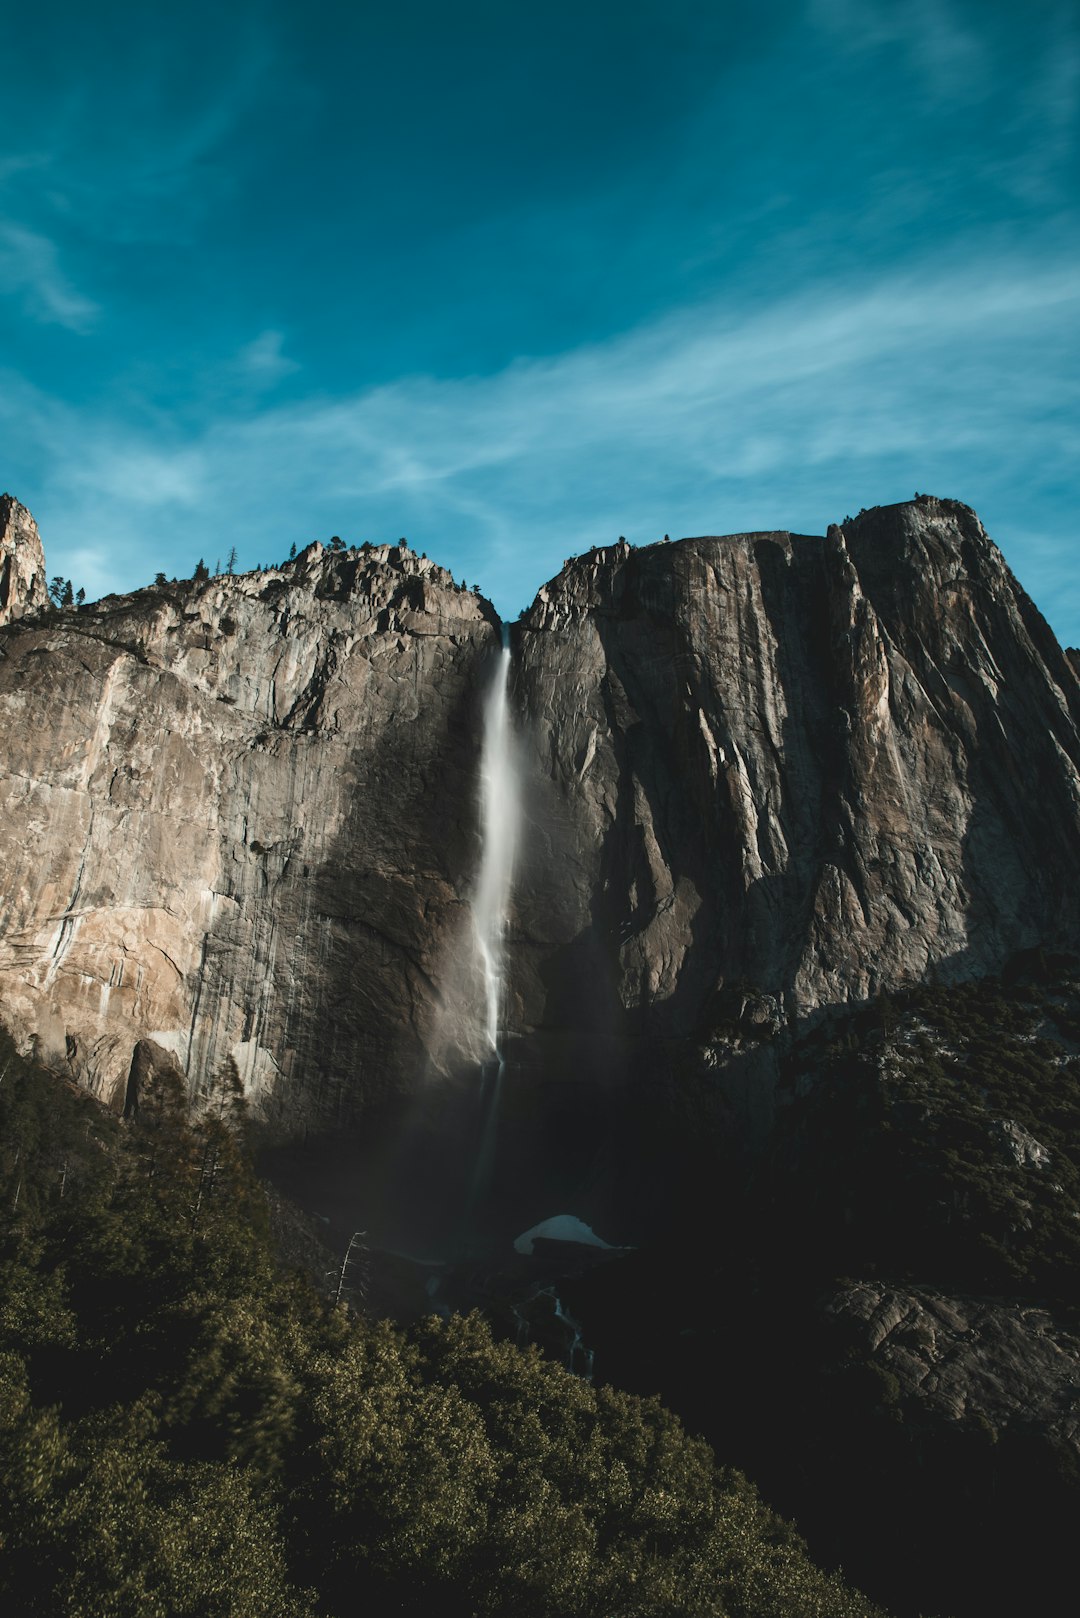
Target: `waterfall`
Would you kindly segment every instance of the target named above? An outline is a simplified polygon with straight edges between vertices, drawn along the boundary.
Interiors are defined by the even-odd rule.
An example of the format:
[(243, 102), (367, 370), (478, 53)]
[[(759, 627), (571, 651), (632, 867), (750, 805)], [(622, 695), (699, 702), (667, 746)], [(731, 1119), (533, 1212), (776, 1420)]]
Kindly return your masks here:
[(484, 1031), (487, 1059), (501, 1059), (502, 1020), (505, 985), (505, 940), (507, 915), (520, 811), (520, 794), (509, 708), (509, 682), (511, 655), (504, 628), (504, 643), (484, 707), (484, 724), (481, 766), (481, 811), (482, 859), (473, 905), (473, 917), (484, 990)]
[(515, 745), (509, 706), (510, 650), (505, 626), (502, 648), (485, 704), (481, 770), (481, 865), (472, 906), (476, 943), (483, 984), (482, 1126), (472, 1189), (472, 1202), (478, 1201), (489, 1185), (494, 1163), (499, 1102), (505, 1066), (503, 1047), (507, 916), (520, 816), (520, 790)]

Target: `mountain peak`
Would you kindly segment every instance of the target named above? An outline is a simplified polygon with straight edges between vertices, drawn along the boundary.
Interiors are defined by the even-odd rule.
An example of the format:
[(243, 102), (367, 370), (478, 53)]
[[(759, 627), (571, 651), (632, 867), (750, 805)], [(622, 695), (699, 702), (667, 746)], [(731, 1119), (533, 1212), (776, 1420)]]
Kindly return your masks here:
[(48, 598), (43, 548), (36, 524), (29, 511), (10, 494), (4, 493), (0, 498), (0, 625), (6, 624), (45, 605)]

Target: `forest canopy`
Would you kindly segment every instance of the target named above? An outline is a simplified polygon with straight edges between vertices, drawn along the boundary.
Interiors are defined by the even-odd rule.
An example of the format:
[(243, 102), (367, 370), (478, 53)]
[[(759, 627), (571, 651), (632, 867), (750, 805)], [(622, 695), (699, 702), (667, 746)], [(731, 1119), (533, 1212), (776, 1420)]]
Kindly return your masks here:
[(869, 1618), (877, 1609), (811, 1563), (797, 1534), (765, 1507), (743, 1475), (723, 1467), (656, 1402), (588, 1384), (531, 1350), (496, 1341), (479, 1315), (428, 1320), (408, 1334), (323, 1299), (307, 1279), (278, 1265), (270, 1236), (266, 1196), (244, 1151), (229, 1087), (197, 1123), (188, 1123), (179, 1096), (162, 1095), (124, 1122), (56, 1076), (23, 1060), (0, 1033), (0, 1597), (8, 1611), (68, 1618), (296, 1618), (364, 1612), (602, 1618)]

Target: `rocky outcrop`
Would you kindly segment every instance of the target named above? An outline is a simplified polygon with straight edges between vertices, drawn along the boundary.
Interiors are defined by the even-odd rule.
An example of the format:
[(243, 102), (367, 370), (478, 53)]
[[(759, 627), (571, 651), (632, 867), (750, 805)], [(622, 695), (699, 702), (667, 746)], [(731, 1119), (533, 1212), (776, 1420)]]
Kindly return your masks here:
[(776, 532), (696, 539), (634, 551), (626, 543), (573, 560), (540, 593), (517, 632), (517, 691), (533, 776), (534, 841), (517, 896), (516, 984), (522, 1025), (535, 1028), (606, 1018), (611, 1026), (703, 1041), (728, 1059), (731, 1006), (750, 989), (763, 1026), (933, 976), (964, 977), (994, 970), (1018, 947), (1080, 937), (1080, 690), (1075, 671), (969, 507), (925, 497), (869, 512), (820, 538)]
[(819, 1347), (833, 1358), (821, 1364), (813, 1392), (821, 1413), (798, 1437), (828, 1453), (827, 1481), (816, 1480), (818, 1548), (842, 1557), (848, 1573), (886, 1594), (891, 1612), (947, 1611), (961, 1615), (1052, 1609), (1071, 1574), (1071, 1525), (1075, 1522), (1080, 1451), (1080, 1345), (1074, 1325), (1024, 1301), (965, 1296), (931, 1288), (864, 1281), (838, 1289), (824, 1309), (829, 1325)]
[(360, 1105), (417, 1078), (438, 1030), (454, 1024), (455, 1008), (441, 1003), (438, 964), (454, 954), (468, 921), (467, 898), (476, 863), (475, 789), (480, 691), (499, 631), (489, 606), (404, 545), (340, 553), (314, 546), (282, 569), (140, 592), (7, 630), (0, 659), (3, 837), (0, 907), (0, 1003), (18, 1031), (112, 1105), (123, 1105), (138, 1043), (176, 1061), (197, 1096), (234, 1062), (255, 1111), (284, 1128), (345, 1126)]
[[(755, 1091), (758, 1058), (787, 1022), (933, 974), (961, 976), (988, 971), (1021, 946), (1080, 937), (1080, 690), (1075, 671), (968, 507), (927, 498), (865, 514), (822, 538), (771, 532), (597, 551), (568, 563), (514, 630), (514, 691), (528, 820), (510, 920), (509, 1019), (520, 1061), (542, 1090), (557, 1068), (561, 1095), (622, 1081), (650, 1040), (694, 1048), (703, 1074), (722, 1073), (729, 1093)], [(491, 606), (403, 546), (343, 552), (314, 547), (281, 570), (166, 587), (9, 625), (0, 644), (3, 834), (0, 894), (0, 1000), (16, 1026), (97, 1093), (121, 1104), (138, 1040), (170, 1055), (198, 1094), (233, 1061), (258, 1112), (289, 1130), (304, 1121), (335, 1129), (373, 1099), (477, 1052), (478, 992), (468, 902), (478, 863), (477, 793), (481, 696), (501, 628)], [(38, 600), (45, 570), (31, 518), (12, 503), (6, 510), (23, 604)]]
[(825, 1313), (848, 1346), (886, 1373), (885, 1392), (891, 1403), (903, 1400), (937, 1422), (982, 1422), (997, 1435), (1011, 1430), (1035, 1434), (1080, 1453), (1080, 1340), (1044, 1309), (1014, 1302), (953, 1297), (932, 1289), (902, 1289), (865, 1281), (842, 1288), (827, 1302)]
[(40, 609), (48, 600), (43, 548), (35, 522), (28, 510), (7, 493), (0, 496), (0, 626)]

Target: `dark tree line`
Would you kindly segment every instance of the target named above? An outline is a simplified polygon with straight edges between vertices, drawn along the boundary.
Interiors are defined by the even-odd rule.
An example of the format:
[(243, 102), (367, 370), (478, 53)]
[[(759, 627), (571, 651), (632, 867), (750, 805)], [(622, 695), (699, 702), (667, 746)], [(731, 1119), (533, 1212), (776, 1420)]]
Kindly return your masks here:
[(0, 1045), (0, 1607), (33, 1618), (329, 1618), (354, 1612), (559, 1618), (873, 1618), (874, 1608), (812, 1564), (795, 1532), (765, 1508), (743, 1476), (724, 1468), (656, 1402), (589, 1385), (531, 1351), (495, 1341), (479, 1316), (432, 1319), (407, 1335), (386, 1323), (358, 1318), (276, 1263), (268, 1233), (267, 1200), (243, 1149), (236, 1072), (224, 1072), (197, 1122), (188, 1123), (180, 1090), (157, 1078), (124, 1122), (55, 1077), (21, 1060), (5, 1035)]
[(50, 582), (48, 588), (49, 601), (58, 609), (70, 608), (74, 605), (82, 605), (85, 600), (85, 590), (81, 587), (75, 591), (71, 580), (57, 574)]

